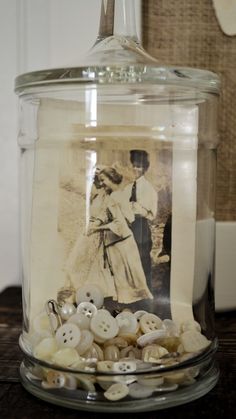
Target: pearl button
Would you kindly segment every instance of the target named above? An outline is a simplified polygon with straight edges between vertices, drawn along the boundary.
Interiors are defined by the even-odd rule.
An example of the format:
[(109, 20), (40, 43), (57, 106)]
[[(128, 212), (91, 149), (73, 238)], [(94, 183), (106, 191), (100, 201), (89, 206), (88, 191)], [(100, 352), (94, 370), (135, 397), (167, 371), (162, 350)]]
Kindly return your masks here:
[(74, 305), (70, 303), (64, 303), (62, 307), (59, 308), (60, 314), (62, 319), (64, 320), (68, 320), (72, 315), (76, 313), (76, 309)]

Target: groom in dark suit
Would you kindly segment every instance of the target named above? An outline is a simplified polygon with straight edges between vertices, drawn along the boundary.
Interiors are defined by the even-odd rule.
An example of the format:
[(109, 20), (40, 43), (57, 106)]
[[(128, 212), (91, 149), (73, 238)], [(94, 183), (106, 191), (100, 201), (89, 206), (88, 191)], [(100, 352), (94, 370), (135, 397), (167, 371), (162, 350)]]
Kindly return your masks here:
[(157, 193), (151, 183), (146, 179), (145, 174), (150, 166), (148, 153), (144, 150), (130, 150), (130, 160), (132, 164), (134, 172), (134, 182), (126, 187), (130, 197), (129, 198), (134, 216), (134, 221), (130, 226), (137, 244), (143, 268), (146, 277), (148, 288), (152, 291), (151, 259), (152, 241), (151, 232), (149, 222), (155, 219), (157, 212)]

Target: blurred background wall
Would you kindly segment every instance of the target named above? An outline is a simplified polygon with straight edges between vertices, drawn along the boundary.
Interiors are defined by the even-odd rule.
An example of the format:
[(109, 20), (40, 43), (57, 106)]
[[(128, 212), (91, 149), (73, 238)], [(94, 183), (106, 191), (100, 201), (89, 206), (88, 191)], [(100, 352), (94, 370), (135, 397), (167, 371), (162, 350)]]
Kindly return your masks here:
[[(236, 221), (236, 36), (227, 36), (221, 29), (217, 20), (212, 0), (144, 0), (142, 8), (143, 18), (143, 44), (146, 49), (163, 63), (202, 68), (216, 72), (221, 78), (222, 86), (219, 110), (219, 124), (220, 144), (218, 150), (217, 189), (216, 216), (218, 221)], [(224, 2), (226, 7), (228, 2)]]

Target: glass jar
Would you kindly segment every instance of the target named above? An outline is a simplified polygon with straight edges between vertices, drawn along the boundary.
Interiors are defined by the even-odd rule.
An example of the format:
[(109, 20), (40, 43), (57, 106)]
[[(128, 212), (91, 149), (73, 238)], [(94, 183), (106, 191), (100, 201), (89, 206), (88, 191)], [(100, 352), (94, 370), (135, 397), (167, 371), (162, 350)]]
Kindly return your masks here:
[(213, 358), (218, 344), (214, 329), (214, 256), (215, 226), (214, 217), (217, 132), (217, 100), (219, 89), (219, 78), (211, 72), (195, 69), (162, 66), (148, 56), (129, 33), (118, 37), (108, 31), (108, 25), (101, 25), (99, 41), (88, 60), (88, 64), (81, 67), (40, 71), (19, 76), (16, 80), (16, 89), (20, 102), (20, 130), (18, 139), (21, 151), (21, 230), (23, 305), (24, 322), (20, 342), (25, 358), (21, 366), (21, 382), (30, 392), (45, 400), (73, 408), (98, 411), (143, 411), (159, 409), (193, 400), (208, 392), (218, 380), (218, 369)]

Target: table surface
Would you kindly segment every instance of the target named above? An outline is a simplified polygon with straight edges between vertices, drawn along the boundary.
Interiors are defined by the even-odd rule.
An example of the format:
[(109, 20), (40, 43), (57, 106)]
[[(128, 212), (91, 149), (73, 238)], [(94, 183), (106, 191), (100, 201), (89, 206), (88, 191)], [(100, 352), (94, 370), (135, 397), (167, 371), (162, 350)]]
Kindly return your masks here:
[[(57, 419), (67, 418), (71, 419), (78, 418), (102, 418), (110, 415), (102, 413), (81, 412), (64, 408), (41, 401), (27, 392), (20, 383), (18, 370), (22, 357), (18, 344), (18, 339), (21, 332), (22, 315), (21, 300), (21, 288), (17, 287), (12, 287), (4, 290), (0, 295), (0, 419), (28, 419), (42, 417), (46, 419), (50, 418)], [(219, 338), (219, 348), (217, 356), (220, 366), (221, 373), (219, 382), (211, 392), (199, 399), (184, 405), (163, 410), (145, 413), (139, 413), (135, 415), (140, 418), (151, 419), (155, 418), (172, 419), (211, 418), (230, 419), (236, 418), (236, 391), (235, 387), (236, 377), (236, 312), (221, 313), (216, 315), (216, 331)], [(112, 415), (114, 419), (121, 415), (117, 413)], [(128, 418), (132, 416), (127, 413), (123, 415)]]

